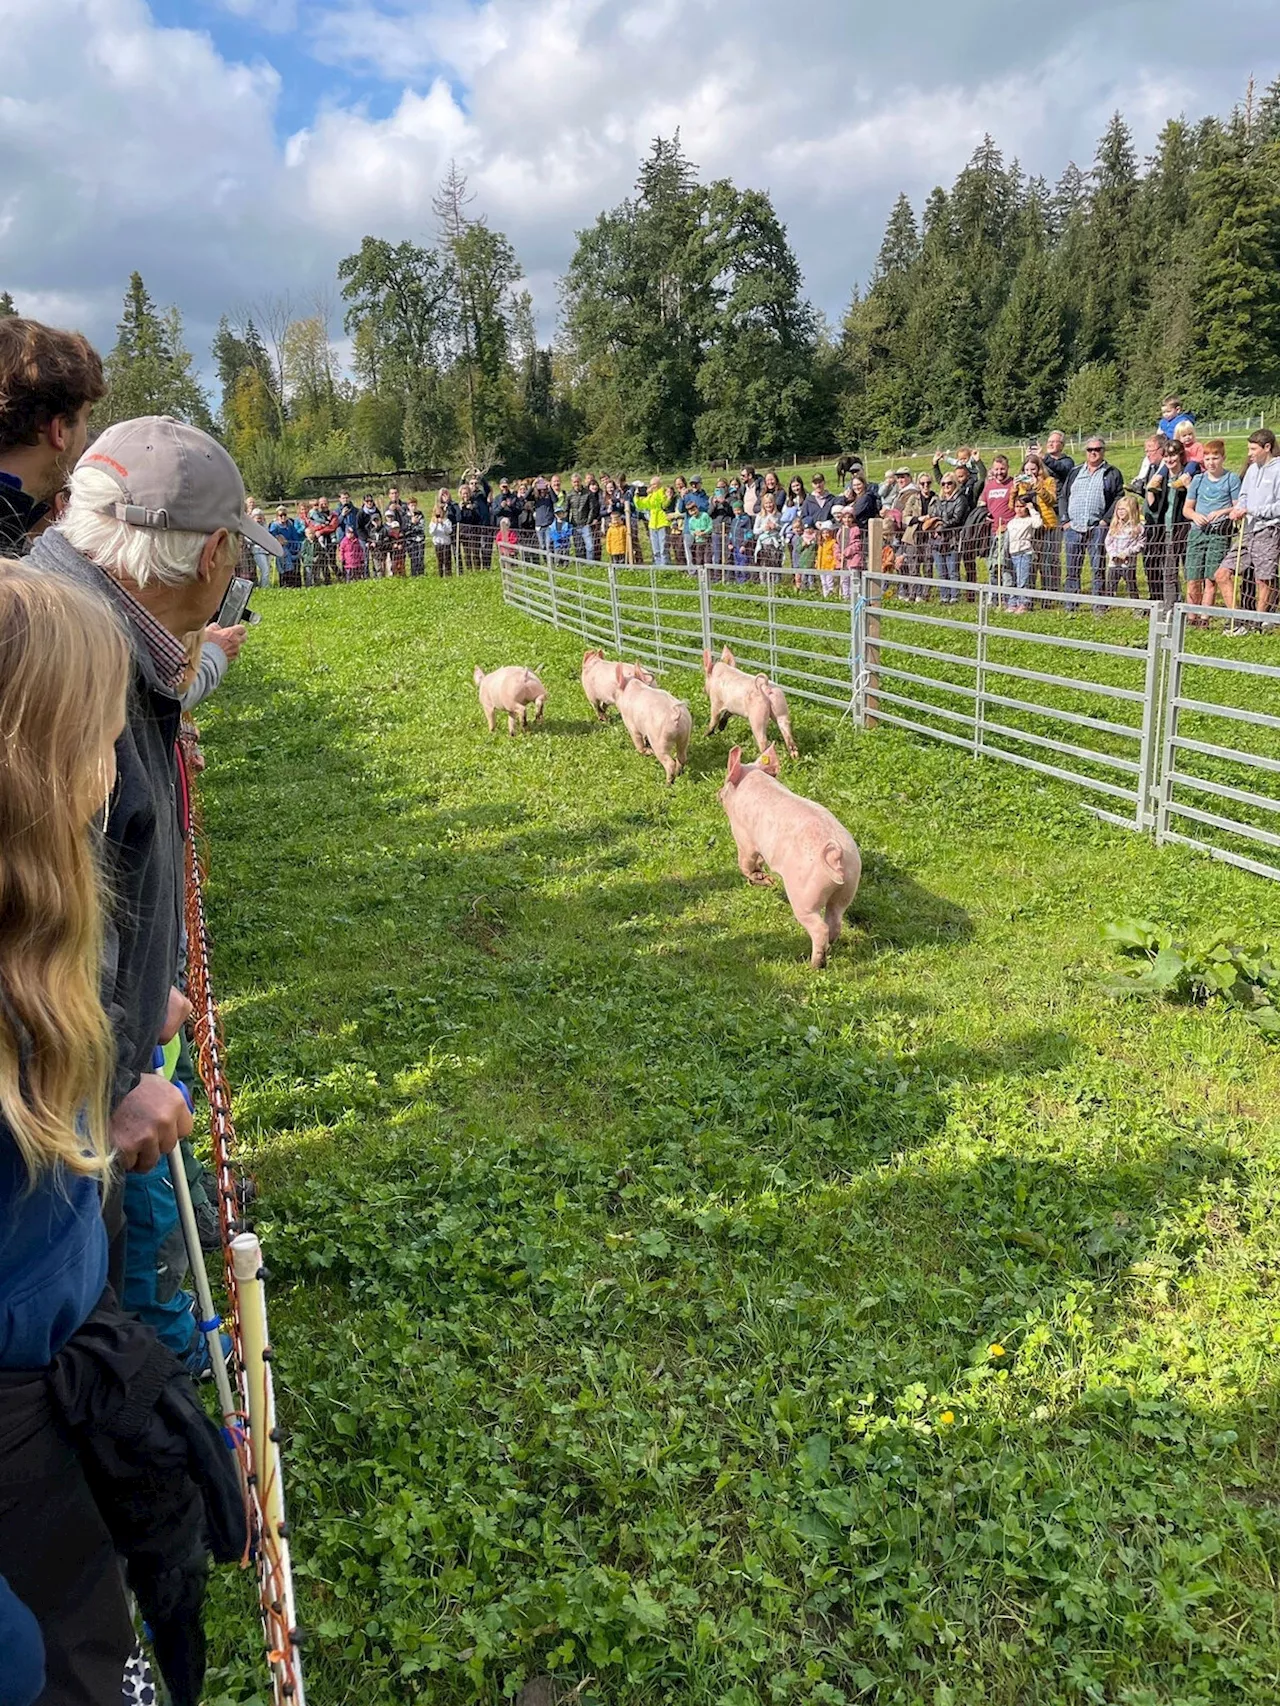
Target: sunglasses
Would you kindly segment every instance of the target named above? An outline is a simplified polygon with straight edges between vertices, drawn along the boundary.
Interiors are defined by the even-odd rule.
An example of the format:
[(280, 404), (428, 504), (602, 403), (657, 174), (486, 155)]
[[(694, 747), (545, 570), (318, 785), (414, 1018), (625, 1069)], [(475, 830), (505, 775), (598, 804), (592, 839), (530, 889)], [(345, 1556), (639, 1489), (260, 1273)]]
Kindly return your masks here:
[(1090, 445), (1086, 447), (1086, 454), (1102, 454), (1104, 447), (1099, 445)]

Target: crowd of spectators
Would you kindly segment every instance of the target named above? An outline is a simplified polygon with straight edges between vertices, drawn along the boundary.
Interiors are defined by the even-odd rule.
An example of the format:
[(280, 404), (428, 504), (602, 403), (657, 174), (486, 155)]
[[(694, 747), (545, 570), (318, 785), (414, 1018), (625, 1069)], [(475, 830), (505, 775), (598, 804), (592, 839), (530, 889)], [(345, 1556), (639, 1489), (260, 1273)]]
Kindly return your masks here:
[[(1087, 599), (1144, 598), (1167, 607), (1182, 598), (1202, 609), (1272, 608), (1280, 527), (1280, 460), (1270, 428), (1253, 433), (1244, 470), (1227, 470), (1223, 440), (1199, 441), (1193, 415), (1167, 397), (1136, 478), (1126, 482), (1099, 434), (1086, 438), (1077, 464), (1059, 430), (1029, 444), (1015, 468), (1002, 452), (987, 465), (972, 444), (934, 455), (930, 470), (892, 465), (874, 482), (859, 457), (846, 455), (837, 462), (838, 491), (819, 472), (810, 479), (748, 465), (707, 485), (699, 474), (642, 480), (591, 473), (492, 482), (478, 473), (438, 492), (428, 512), (392, 487), (382, 505), (370, 494), (358, 506), (347, 493), (278, 510), (269, 528), (283, 546), (279, 582), (294, 585), (428, 572), (431, 557), (439, 577), (476, 572), (520, 550), (694, 571), (706, 565), (713, 579), (788, 581), (795, 590), (848, 598), (866, 568), (908, 577), (911, 584), (889, 592), (915, 602), (972, 598), (982, 564), (1010, 614), (1029, 613), (1035, 592), (1059, 596), (1071, 614)], [(869, 562), (869, 523), (882, 521), (879, 562)], [(259, 548), (252, 571), (268, 585), (272, 560)]]

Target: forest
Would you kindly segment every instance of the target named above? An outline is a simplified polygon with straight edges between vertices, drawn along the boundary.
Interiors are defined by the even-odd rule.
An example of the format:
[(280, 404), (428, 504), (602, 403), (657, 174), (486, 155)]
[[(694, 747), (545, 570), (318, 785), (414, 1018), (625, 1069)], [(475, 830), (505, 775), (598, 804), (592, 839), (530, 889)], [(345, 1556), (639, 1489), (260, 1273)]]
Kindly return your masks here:
[(783, 219), (768, 191), (703, 179), (676, 137), (654, 140), (629, 196), (581, 232), (560, 288), (555, 340), (543, 346), (514, 245), (477, 208), (464, 175), (453, 166), (432, 201), (434, 227), (427, 237), (368, 235), (339, 263), (333, 289), (303, 304), (287, 294), (227, 307), (209, 354), (217, 395), (206, 392), (177, 308), (158, 309), (137, 272), (129, 281), (99, 420), (166, 411), (219, 431), (256, 492), (286, 495), (327, 474), (378, 469), (550, 471), (580, 464), (644, 471), (715, 458), (763, 460), (839, 447), (890, 450), (939, 438), (1103, 429), (1149, 422), (1169, 389), (1205, 416), (1271, 408), (1280, 389), (1280, 77), (1259, 94), (1253, 86), (1227, 117), (1170, 117), (1145, 160), (1122, 113), (1113, 115), (1088, 167), (1067, 161), (1055, 183), (1028, 175), (987, 135), (949, 187), (936, 186), (919, 209), (897, 197), (870, 277), (854, 284), (838, 327), (812, 306)]

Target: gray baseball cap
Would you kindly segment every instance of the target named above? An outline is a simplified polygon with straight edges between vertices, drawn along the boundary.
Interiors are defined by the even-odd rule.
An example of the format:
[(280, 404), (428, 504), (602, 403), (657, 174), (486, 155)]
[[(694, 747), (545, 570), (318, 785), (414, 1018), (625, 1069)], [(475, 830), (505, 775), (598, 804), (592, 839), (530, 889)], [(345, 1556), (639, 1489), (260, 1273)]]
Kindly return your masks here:
[(104, 430), (85, 452), (78, 466), (92, 466), (109, 475), (120, 487), (123, 500), (111, 506), (111, 513), (129, 525), (210, 535), (223, 528), (280, 557), (284, 545), (263, 526), (244, 513), (245, 490), (242, 478), (230, 454), (210, 434), (166, 416), (149, 416), (118, 423)]

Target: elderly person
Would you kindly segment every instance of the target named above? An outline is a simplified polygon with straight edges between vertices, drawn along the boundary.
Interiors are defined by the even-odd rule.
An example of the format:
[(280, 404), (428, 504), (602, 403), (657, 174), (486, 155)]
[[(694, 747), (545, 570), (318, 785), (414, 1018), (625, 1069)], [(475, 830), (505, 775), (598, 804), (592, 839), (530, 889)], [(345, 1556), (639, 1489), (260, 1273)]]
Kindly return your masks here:
[(175, 747), (189, 665), (188, 638), (212, 622), (236, 571), (241, 539), (279, 557), (281, 543), (243, 512), (244, 486), (229, 454), (209, 435), (165, 417), (150, 417), (110, 427), (90, 447), (71, 476), (70, 500), (59, 525), (36, 540), (31, 561), (42, 570), (91, 587), (115, 611), (131, 643), (132, 665), (127, 724), (116, 748), (117, 778), (105, 824), (104, 853), (113, 905), (113, 936), (103, 999), (115, 1032), (116, 1064), (110, 1135), (124, 1165), (146, 1171), (192, 1127), (180, 1090), (150, 1070), (178, 966), (181, 919), (181, 832), (175, 802), (179, 796)]

